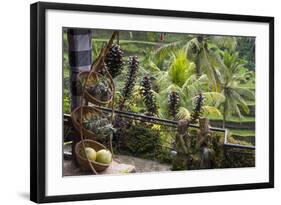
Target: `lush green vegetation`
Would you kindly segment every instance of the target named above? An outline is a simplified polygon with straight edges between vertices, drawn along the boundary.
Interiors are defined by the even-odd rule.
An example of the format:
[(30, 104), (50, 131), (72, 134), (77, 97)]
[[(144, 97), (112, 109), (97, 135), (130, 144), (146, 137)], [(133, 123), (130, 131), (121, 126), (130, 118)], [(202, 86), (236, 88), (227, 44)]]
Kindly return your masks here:
[(250, 136), (255, 136), (255, 131), (253, 130), (241, 130), (233, 129), (229, 129), (229, 130), (232, 135), (239, 136), (247, 137)]
[[(211, 120), (221, 120), (221, 126), (225, 128), (226, 122), (255, 122), (255, 117), (250, 112), (250, 106), (255, 106), (255, 58), (254, 60), (255, 39), (250, 37), (209, 36), (205, 35), (170, 34), (163, 34), (152, 32), (131, 32), (121, 31), (119, 37), (119, 43), (124, 53), (124, 61), (127, 62), (130, 55), (138, 55), (139, 67), (136, 77), (136, 82), (131, 95), (124, 104), (126, 110), (142, 113), (146, 113), (150, 110), (149, 105), (144, 100), (145, 96), (142, 95), (142, 82), (144, 77), (147, 76), (151, 85), (151, 92), (157, 108), (156, 112), (151, 114), (163, 118), (179, 120), (180, 119), (190, 119), (199, 93), (204, 97), (203, 114)], [(65, 33), (64, 38), (64, 75), (65, 79), (64, 88), (64, 110), (66, 113), (70, 111), (69, 88), (69, 72), (67, 50), (67, 37)], [(92, 44), (94, 59), (98, 54), (100, 49), (109, 38), (112, 31), (106, 31), (98, 30), (94, 31)], [(117, 88), (116, 97), (116, 108), (119, 108), (118, 103), (122, 97), (122, 89), (124, 89), (126, 76), (128, 70), (126, 65), (120, 75), (114, 79)], [(238, 127), (231, 130), (231, 134), (242, 136), (254, 136), (254, 130), (248, 131), (243, 130)], [(171, 105), (171, 94), (176, 95), (177, 100), (175, 105)], [(164, 40), (160, 40), (160, 35), (164, 35)]]
[[(248, 122), (255, 122), (255, 117), (253, 116), (245, 116), (241, 117), (237, 116), (232, 116), (226, 121), (229, 122), (241, 122), (239, 123)], [(208, 118), (211, 120), (219, 120), (223, 121), (223, 117), (221, 114), (220, 116), (216, 115), (208, 115)]]

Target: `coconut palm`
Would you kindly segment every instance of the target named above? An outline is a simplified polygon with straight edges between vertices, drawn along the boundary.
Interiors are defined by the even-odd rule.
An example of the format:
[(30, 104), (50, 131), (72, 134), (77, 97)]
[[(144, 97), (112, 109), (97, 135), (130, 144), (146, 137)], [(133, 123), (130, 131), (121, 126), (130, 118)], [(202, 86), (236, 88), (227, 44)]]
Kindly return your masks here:
[[(167, 59), (171, 51), (174, 52), (180, 49), (186, 50), (186, 54), (188, 59), (192, 60), (195, 64), (196, 73), (199, 78), (202, 74), (206, 74), (209, 79), (210, 85), (212, 85), (213, 90), (216, 91), (220, 88), (217, 87), (218, 75), (218, 69), (223, 66), (222, 60), (219, 54), (221, 49), (235, 50), (237, 42), (235, 37), (225, 36), (218, 36), (196, 35), (187, 35), (189, 36), (185, 39), (167, 44), (162, 46), (158, 49), (156, 51), (154, 56), (156, 60), (155, 61), (157, 65), (161, 65), (158, 61), (162, 62), (159, 59)], [(161, 66), (166, 65), (163, 61)]]
[(166, 65), (169, 67), (165, 70), (158, 67), (154, 62), (150, 61), (147, 65), (146, 70), (157, 79), (155, 83), (159, 89), (155, 93), (157, 100), (159, 104), (159, 116), (165, 118), (169, 118), (169, 107), (168, 97), (171, 92), (176, 92), (179, 94), (180, 102), (180, 106), (176, 115), (176, 119), (189, 119), (192, 108), (193, 110), (194, 103), (198, 94), (202, 93), (205, 99), (205, 105), (202, 109), (207, 113), (211, 113), (220, 114), (219, 110), (215, 106), (219, 106), (218, 102), (224, 101), (224, 97), (221, 93), (215, 92), (209, 92), (209, 81), (206, 73), (197, 78), (196, 71), (196, 66), (194, 62), (190, 61), (187, 57), (186, 50), (182, 49), (171, 53), (170, 62)]
[(227, 51), (222, 52), (224, 65), (225, 65), (224, 69), (221, 69), (220, 74), (221, 93), (225, 96), (225, 100), (222, 104), (223, 110), (223, 126), (225, 129), (225, 123), (228, 117), (232, 114), (237, 114), (240, 118), (243, 117), (241, 113), (241, 108), (245, 113), (249, 113), (249, 109), (246, 101), (249, 100), (254, 99), (254, 92), (249, 89), (242, 84), (247, 82), (247, 79), (254, 73), (245, 68), (246, 61), (240, 59), (238, 53), (231, 53)]

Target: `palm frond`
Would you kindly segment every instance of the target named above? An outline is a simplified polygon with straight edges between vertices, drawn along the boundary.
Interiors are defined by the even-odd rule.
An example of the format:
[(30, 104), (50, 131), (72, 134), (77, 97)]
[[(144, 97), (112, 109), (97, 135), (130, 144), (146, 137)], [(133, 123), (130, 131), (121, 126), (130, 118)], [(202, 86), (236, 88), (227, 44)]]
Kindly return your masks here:
[(207, 50), (206, 52), (206, 49), (202, 49), (202, 50), (198, 56), (200, 60), (201, 68), (203, 71), (208, 77), (210, 81), (211, 85), (213, 85), (215, 88), (217, 83), (218, 78), (216, 73), (218, 72), (214, 66), (213, 67), (209, 58), (209, 54)]
[(193, 74), (188, 78), (181, 88), (181, 92), (185, 94), (187, 96), (194, 96), (206, 89), (207, 89), (208, 79), (206, 75), (202, 75), (198, 78), (196, 74)]
[(255, 99), (255, 93), (251, 90), (248, 88), (240, 87), (236, 87), (235, 90), (240, 95), (249, 100)]
[(170, 56), (171, 52), (174, 52), (181, 48), (186, 42), (188, 40), (184, 39), (182, 40), (176, 41), (166, 44), (163, 45), (154, 52), (154, 56), (153, 56), (155, 61), (158, 64), (162, 59), (166, 59)]
[(190, 119), (191, 113), (190, 115), (190, 111), (186, 108), (184, 107), (180, 107), (178, 112), (176, 116), (177, 119), (179, 120), (186, 119)]
[(188, 41), (187, 42), (183, 48), (184, 49), (187, 56), (187, 58), (194, 60), (195, 60), (196, 57), (200, 51), (201, 47), (200, 49), (200, 43), (199, 43), (197, 38), (194, 38)]
[(237, 104), (239, 104), (242, 108), (244, 112), (248, 114), (249, 112), (250, 111), (248, 106), (246, 102), (240, 94), (235, 91), (233, 91), (232, 94), (235, 98), (236, 102), (237, 100)]
[(204, 115), (207, 116), (209, 115), (220, 116), (222, 115), (219, 109), (215, 107), (211, 106), (204, 106), (202, 107)]
[(237, 41), (236, 37), (226, 36), (213, 36), (210, 40), (211, 42), (216, 44), (219, 48), (224, 48), (234, 51), (237, 46)]
[(177, 85), (181, 87), (190, 76), (194, 73), (195, 69), (195, 64), (191, 61), (188, 60), (184, 51), (182, 50), (180, 50), (180, 51), (175, 54), (174, 53), (173, 60), (170, 65), (168, 72), (169, 75), (172, 82)]
[(221, 104), (221, 103), (225, 101), (225, 97), (222, 93), (216, 92), (205, 92), (201, 94), (204, 96), (206, 106), (207, 105), (211, 105), (216, 107)]

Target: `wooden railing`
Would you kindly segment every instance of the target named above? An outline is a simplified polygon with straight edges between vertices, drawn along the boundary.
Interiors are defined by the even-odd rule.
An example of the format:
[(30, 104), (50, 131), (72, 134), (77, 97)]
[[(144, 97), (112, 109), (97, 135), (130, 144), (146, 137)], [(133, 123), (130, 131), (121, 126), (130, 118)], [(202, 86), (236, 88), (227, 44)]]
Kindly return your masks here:
[[(165, 119), (158, 118), (150, 116), (140, 114), (131, 112), (122, 111), (114, 110), (115, 115), (117, 115), (121, 116), (125, 118), (132, 119), (144, 122), (149, 122), (155, 124), (167, 126), (176, 128), (178, 124), (178, 122), (176, 121)], [(250, 150), (255, 150), (255, 146), (244, 145), (229, 143), (228, 140), (228, 134), (227, 129), (220, 128), (214, 127), (210, 127), (210, 130), (215, 132), (219, 132), (224, 134), (224, 146), (227, 148), (236, 148)], [(72, 126), (71, 118), (69, 114), (64, 114), (64, 124), (68, 126)], [(105, 112), (111, 113), (113, 111), (109, 108), (99, 107), (95, 106), (95, 108), (99, 109)], [(189, 127), (199, 129), (199, 126), (197, 125), (190, 124)]]

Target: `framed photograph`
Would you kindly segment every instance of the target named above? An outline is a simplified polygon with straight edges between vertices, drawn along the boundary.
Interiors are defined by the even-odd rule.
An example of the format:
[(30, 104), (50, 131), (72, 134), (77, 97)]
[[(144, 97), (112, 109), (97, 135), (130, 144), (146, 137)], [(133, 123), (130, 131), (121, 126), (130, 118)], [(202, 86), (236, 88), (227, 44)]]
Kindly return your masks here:
[(267, 188), (274, 188), (274, 18), (270, 17), (134, 8), (40, 2), (31, 5), (31, 115), (31, 136), (30, 199), (36, 203), (82, 200), (86, 200), (221, 191)]

